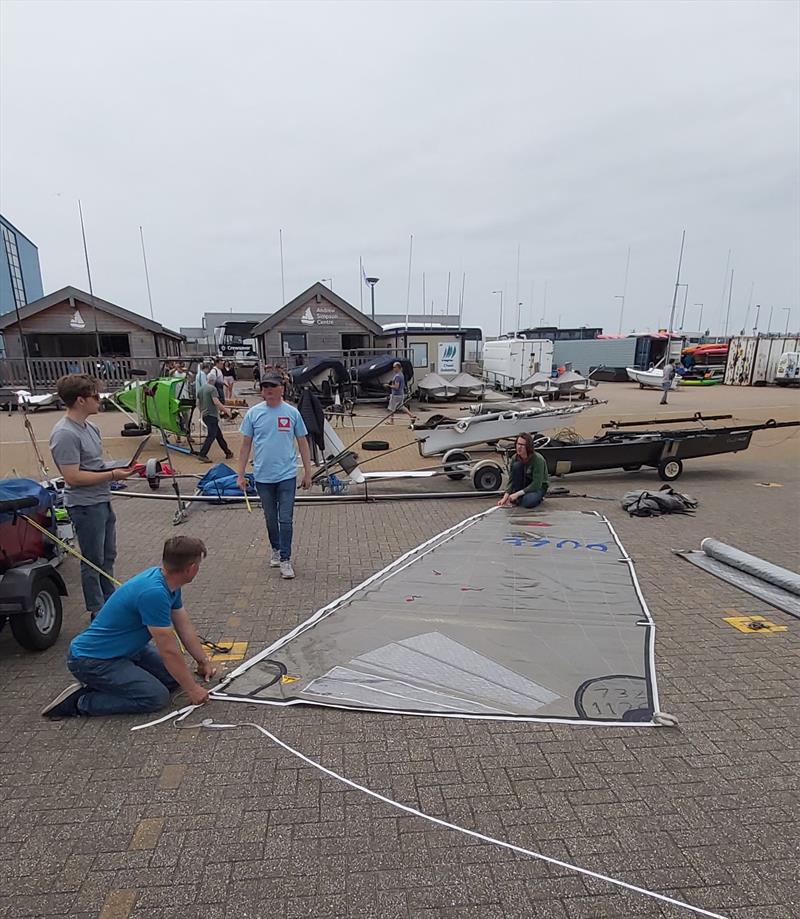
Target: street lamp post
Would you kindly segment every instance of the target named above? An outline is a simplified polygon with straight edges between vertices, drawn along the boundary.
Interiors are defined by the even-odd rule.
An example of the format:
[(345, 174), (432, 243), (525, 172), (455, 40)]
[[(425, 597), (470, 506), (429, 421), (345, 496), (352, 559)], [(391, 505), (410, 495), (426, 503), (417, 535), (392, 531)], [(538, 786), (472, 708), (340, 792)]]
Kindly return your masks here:
[(756, 309), (756, 314), (754, 322), (753, 332), (754, 336), (757, 336), (758, 324), (760, 315), (760, 311), (761, 307), (760, 304), (756, 304), (755, 311)]
[(371, 296), (371, 317), (374, 322), (375, 316), (375, 299), (374, 292), (375, 286), (378, 282), (380, 278), (374, 277), (367, 277), (366, 280), (367, 284), (370, 286)]
[(517, 305), (517, 315), (516, 334), (518, 338), (520, 332), (521, 314), (521, 309), (523, 305), (523, 301), (519, 301)]
[(790, 307), (781, 308), (781, 311), (785, 311), (787, 314), (785, 328), (785, 334), (784, 332), (785, 337), (788, 336), (789, 322), (790, 318), (791, 308)]
[(768, 320), (767, 336), (771, 333), (771, 325), (773, 316), (774, 306), (772, 306), (771, 305)]
[(321, 281), (319, 282), (324, 283), (327, 281), (332, 292), (332, 289), (333, 291), (332, 284), (333, 278), (323, 278), (319, 280)]
[(491, 292), (495, 295), (499, 294), (500, 298), (500, 312), (499, 331), (499, 335), (502, 336), (503, 314), (503, 290), (496, 290)]

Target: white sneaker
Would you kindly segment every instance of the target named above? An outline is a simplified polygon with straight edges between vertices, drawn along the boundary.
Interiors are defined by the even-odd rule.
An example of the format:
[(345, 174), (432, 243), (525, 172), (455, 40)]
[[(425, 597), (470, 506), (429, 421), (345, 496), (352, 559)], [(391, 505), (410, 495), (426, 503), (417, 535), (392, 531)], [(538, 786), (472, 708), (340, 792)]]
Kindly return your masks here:
[(288, 559), (285, 561), (280, 561), (279, 564), (280, 569), (281, 577), (285, 579), (291, 579), (295, 577), (295, 573), (291, 563)]
[(269, 563), (269, 567), (274, 568), (279, 567), (281, 563), (280, 560), (280, 550), (271, 550), (271, 554)]

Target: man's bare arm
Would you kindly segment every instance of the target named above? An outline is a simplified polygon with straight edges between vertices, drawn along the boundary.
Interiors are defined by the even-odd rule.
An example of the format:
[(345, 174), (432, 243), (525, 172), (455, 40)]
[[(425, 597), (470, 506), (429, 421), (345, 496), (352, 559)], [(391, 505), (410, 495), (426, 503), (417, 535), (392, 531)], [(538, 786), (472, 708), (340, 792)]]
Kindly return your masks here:
[(181, 651), (175, 631), (171, 628), (165, 627), (148, 627), (159, 653), (166, 668), (171, 675), (187, 693), (192, 704), (201, 704), (207, 700), (208, 694), (206, 690), (198, 684), (190, 670)]

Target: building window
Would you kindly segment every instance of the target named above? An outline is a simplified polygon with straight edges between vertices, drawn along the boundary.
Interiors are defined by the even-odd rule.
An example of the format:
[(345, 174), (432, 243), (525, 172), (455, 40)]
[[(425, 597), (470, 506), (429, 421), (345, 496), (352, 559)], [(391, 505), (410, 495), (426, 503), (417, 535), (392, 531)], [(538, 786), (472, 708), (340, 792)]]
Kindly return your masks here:
[(413, 367), (416, 368), (428, 368), (428, 344), (423, 342), (418, 342), (416, 343), (409, 343), (409, 348), (411, 352)]
[(7, 258), (12, 289), (16, 306), (19, 309), (26, 305), (27, 301), (19, 260), (16, 236), (6, 226), (2, 224), (2, 236)]
[(282, 353), (284, 357), (297, 352), (305, 352), (307, 349), (306, 333), (290, 332), (283, 332), (281, 335)]

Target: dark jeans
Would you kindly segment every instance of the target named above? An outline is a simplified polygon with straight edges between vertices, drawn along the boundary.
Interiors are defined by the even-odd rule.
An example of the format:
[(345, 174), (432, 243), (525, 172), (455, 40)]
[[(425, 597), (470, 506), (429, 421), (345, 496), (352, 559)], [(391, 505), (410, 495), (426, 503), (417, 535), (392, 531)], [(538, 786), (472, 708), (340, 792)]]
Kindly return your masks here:
[(83, 715), (108, 715), (112, 714), (154, 712), (166, 706), (169, 701), (170, 692), (178, 686), (177, 682), (168, 672), (157, 650), (151, 643), (129, 658), (116, 658), (107, 660), (68, 656), (67, 662), (68, 670), (89, 690), (77, 700), (79, 713)]
[(543, 501), (546, 491), (542, 489), (524, 494), (517, 503), (517, 506), (529, 509), (539, 506)]
[[(73, 506), (68, 508), (70, 517), (75, 529), (81, 554), (108, 574), (113, 576), (113, 568), (117, 553), (115, 524), (116, 517), (109, 501), (100, 504), (85, 506)], [(81, 582), (86, 608), (91, 613), (97, 613), (115, 590), (115, 585), (108, 579), (99, 574), (81, 561)]]
[[(517, 503), (517, 506), (529, 509), (536, 507), (542, 503), (547, 489), (545, 488), (527, 493), (522, 496)], [(525, 465), (516, 460), (512, 467), (512, 492), (522, 491), (525, 487)]]
[(206, 457), (214, 440), (216, 441), (227, 456), (231, 452), (221, 430), (218, 417), (210, 415), (203, 415), (202, 419), (207, 428), (207, 435), (203, 444), (200, 450), (200, 455)]
[(281, 561), (288, 561), (291, 557), (293, 530), (293, 512), (296, 489), (296, 477), (275, 483), (269, 483), (255, 482), (255, 486), (260, 498), (265, 517), (270, 544), (273, 550), (279, 550)]

